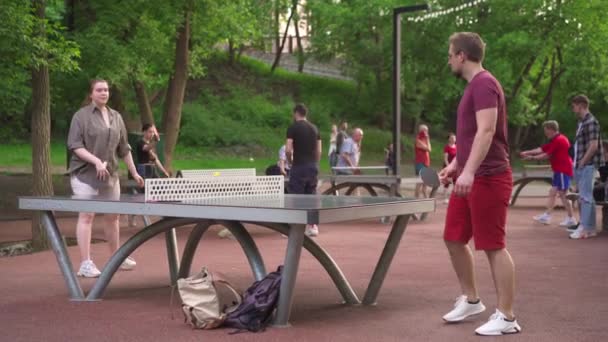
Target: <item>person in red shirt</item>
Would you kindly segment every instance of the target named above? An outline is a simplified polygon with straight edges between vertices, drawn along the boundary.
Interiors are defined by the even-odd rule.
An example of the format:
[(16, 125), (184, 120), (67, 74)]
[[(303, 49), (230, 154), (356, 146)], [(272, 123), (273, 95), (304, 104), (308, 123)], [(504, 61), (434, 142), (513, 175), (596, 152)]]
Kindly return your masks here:
[(513, 260), (506, 248), (505, 238), (507, 211), (512, 190), (512, 174), (510, 165), (507, 126), (507, 113), (503, 88), (493, 75), (482, 67), (485, 45), (478, 33), (461, 32), (452, 34), (449, 40), (448, 63), (454, 75), (468, 81), (457, 110), (457, 154), (450, 164), (439, 172), (439, 178), (445, 184), (449, 178), (458, 175), (448, 206), (444, 231), (444, 240), (460, 285), (461, 294), (450, 312), (443, 316), (444, 321), (452, 323), (460, 322), (468, 317), (482, 313), (486, 308), (481, 301), (476, 287), (473, 254), (468, 244), (472, 237), (476, 249), (485, 251), (488, 259), (497, 295), (497, 308), (486, 323), (474, 330), (478, 335), (501, 335), (521, 332), (521, 328), (515, 318), (513, 307), (515, 288), (515, 272)]
[(535, 216), (534, 219), (544, 224), (550, 224), (551, 220), (551, 212), (555, 205), (556, 196), (559, 196), (567, 212), (568, 217), (560, 223), (560, 226), (567, 227), (576, 226), (576, 221), (573, 216), (573, 210), (570, 201), (567, 200), (566, 195), (569, 188), (571, 179), (573, 176), (573, 161), (568, 152), (570, 145), (568, 138), (559, 132), (559, 126), (557, 121), (551, 120), (543, 123), (544, 134), (550, 141), (538, 148), (521, 152), (520, 155), (524, 160), (542, 160), (549, 159), (553, 173), (553, 177), (552, 186), (549, 192), (546, 211), (543, 214)]
[[(443, 168), (447, 167), (456, 156), (456, 135), (453, 133), (448, 133), (448, 141), (444, 148), (444, 163)], [(456, 178), (452, 178), (450, 181), (444, 184), (444, 196), (445, 198), (444, 203), (449, 203), (449, 197), (450, 193), (449, 188), (451, 184), (456, 182)]]
[[(415, 175), (419, 176), (422, 169), (430, 166), (430, 157), (431, 147), (430, 138), (428, 132), (428, 127), (425, 125), (420, 125), (419, 127), (417, 136), (415, 142)], [(418, 198), (422, 195), (422, 197), (427, 197), (426, 190), (426, 186), (422, 183), (417, 183), (415, 190), (415, 197)]]

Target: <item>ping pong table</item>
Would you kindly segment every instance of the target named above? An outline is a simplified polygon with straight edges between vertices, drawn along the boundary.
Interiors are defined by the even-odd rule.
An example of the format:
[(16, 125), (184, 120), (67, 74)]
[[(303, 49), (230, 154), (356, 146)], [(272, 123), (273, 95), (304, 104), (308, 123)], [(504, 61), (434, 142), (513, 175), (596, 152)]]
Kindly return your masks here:
[[(255, 279), (259, 280), (267, 274), (264, 262), (256, 244), (243, 224), (253, 224), (288, 235), (280, 294), (274, 326), (288, 326), (296, 278), (302, 248), (306, 249), (321, 264), (332, 280), (346, 304), (374, 304), (412, 214), (428, 212), (435, 210), (434, 199), (409, 199), (393, 197), (366, 197), (311, 195), (281, 195), (274, 197), (235, 197), (209, 198), (172, 201), (151, 201), (143, 194), (124, 194), (118, 199), (111, 199), (98, 196), (56, 196), (42, 197), (28, 196), (19, 198), (19, 209), (42, 211), (42, 223), (46, 230), (71, 299), (79, 301), (93, 301), (101, 299), (114, 274), (125, 259), (144, 243), (156, 236), (184, 226), (195, 225), (188, 238), (180, 262), (175, 253), (168, 252), (169, 268), (179, 269), (177, 277), (187, 277), (197, 247), (204, 233), (210, 226), (218, 224), (230, 230), (244, 251)], [(85, 296), (74, 271), (55, 219), (54, 211), (103, 213), (160, 216), (160, 220), (141, 229), (123, 244), (110, 258), (90, 291)], [(304, 235), (306, 224), (321, 224), (396, 215), (395, 220), (361, 301), (335, 261), (317, 242)], [(165, 233), (166, 239), (175, 239), (175, 235)]]

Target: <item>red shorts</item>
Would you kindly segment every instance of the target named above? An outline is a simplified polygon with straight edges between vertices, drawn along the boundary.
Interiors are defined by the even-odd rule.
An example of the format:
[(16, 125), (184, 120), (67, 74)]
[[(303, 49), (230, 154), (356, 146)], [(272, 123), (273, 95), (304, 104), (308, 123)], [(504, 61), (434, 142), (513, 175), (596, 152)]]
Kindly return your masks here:
[(476, 176), (470, 193), (465, 197), (460, 197), (452, 193), (447, 210), (446, 222), (444, 230), (444, 241), (468, 243), (473, 236), (476, 250), (495, 250), (505, 248), (505, 234), (507, 211), (512, 191), (512, 173), (510, 169), (502, 173), (490, 176)]

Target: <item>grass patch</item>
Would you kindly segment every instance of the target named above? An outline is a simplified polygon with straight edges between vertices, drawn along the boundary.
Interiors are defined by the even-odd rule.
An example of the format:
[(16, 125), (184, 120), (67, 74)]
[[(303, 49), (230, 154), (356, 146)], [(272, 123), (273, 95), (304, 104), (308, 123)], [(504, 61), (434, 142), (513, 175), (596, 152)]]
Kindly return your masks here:
[[(9, 144), (4, 144), (0, 145), (3, 151), (0, 155), (0, 165), (4, 167), (27, 167), (32, 165), (32, 146), (28, 143), (11, 143)], [(51, 144), (51, 162), (52, 166), (66, 166), (66, 148), (64, 142), (54, 141)]]

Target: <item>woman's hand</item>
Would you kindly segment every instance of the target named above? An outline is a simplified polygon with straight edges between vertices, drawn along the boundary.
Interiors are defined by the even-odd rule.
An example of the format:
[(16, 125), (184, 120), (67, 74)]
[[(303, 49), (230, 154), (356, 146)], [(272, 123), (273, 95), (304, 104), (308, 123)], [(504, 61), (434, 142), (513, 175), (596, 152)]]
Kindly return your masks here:
[(107, 162), (102, 162), (101, 160), (97, 160), (99, 161), (95, 164), (97, 176), (97, 179), (104, 181), (109, 177), (109, 172), (107, 169)]

